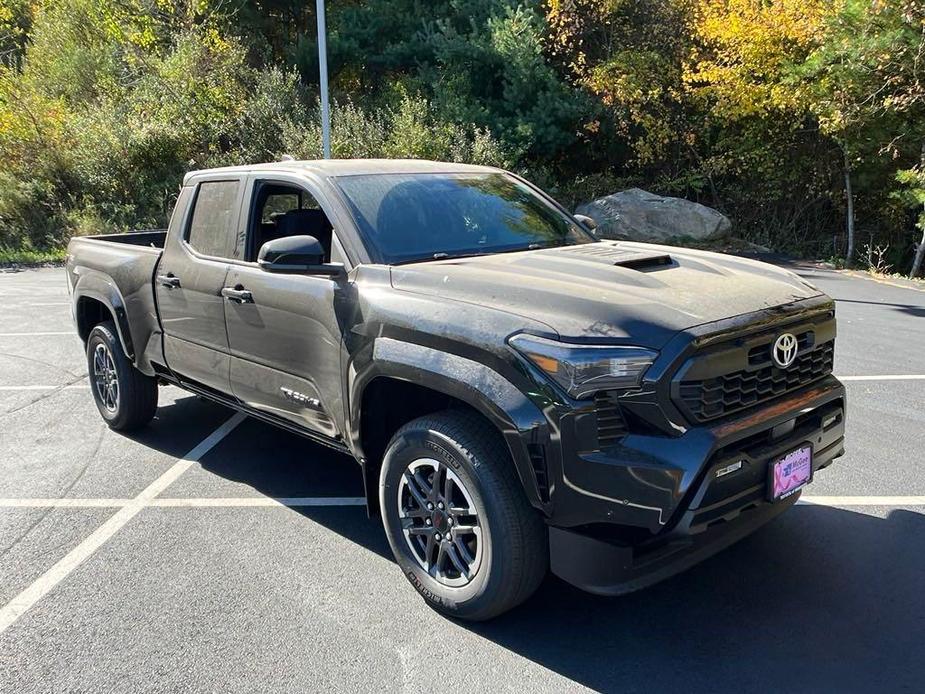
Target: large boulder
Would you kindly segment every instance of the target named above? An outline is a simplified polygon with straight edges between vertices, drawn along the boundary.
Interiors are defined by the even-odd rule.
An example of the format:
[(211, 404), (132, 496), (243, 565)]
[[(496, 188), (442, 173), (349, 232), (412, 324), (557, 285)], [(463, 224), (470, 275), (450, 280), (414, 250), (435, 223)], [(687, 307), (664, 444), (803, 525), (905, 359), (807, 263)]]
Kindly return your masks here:
[(597, 222), (597, 232), (600, 238), (649, 242), (665, 242), (681, 238), (692, 239), (698, 241), (711, 241), (725, 237), (731, 229), (731, 222), (727, 217), (712, 208), (680, 198), (660, 196), (638, 188), (633, 188), (600, 198), (579, 206), (576, 212), (590, 217)]

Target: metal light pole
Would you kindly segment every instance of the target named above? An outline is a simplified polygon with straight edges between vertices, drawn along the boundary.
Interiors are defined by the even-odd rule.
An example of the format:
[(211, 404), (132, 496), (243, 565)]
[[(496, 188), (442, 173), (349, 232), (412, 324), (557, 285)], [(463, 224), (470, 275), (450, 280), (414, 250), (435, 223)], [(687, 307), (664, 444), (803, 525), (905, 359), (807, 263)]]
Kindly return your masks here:
[(323, 155), (325, 159), (331, 159), (330, 138), (330, 116), (328, 96), (328, 81), (325, 12), (325, 0), (316, 0), (317, 27), (319, 60), (320, 78), (321, 106), (322, 133)]

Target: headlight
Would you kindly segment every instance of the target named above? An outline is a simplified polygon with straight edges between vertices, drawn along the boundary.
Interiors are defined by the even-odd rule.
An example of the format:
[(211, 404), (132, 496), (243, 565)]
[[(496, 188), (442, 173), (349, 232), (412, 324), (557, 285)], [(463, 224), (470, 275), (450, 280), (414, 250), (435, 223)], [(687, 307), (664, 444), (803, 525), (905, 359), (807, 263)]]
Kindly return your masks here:
[(637, 347), (605, 345), (584, 345), (570, 344), (519, 333), (509, 340), (509, 344), (558, 384), (573, 398), (580, 399), (598, 391), (633, 388), (638, 387), (646, 370), (654, 362), (657, 352)]

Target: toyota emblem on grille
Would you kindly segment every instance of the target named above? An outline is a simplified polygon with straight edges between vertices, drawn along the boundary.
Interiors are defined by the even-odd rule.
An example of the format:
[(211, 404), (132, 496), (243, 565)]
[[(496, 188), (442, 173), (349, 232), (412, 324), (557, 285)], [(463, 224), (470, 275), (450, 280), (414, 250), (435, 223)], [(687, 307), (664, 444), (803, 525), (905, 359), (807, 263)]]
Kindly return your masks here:
[(783, 369), (790, 367), (796, 359), (798, 348), (798, 342), (796, 337), (790, 333), (784, 333), (779, 336), (774, 343), (772, 350), (772, 358), (776, 365)]

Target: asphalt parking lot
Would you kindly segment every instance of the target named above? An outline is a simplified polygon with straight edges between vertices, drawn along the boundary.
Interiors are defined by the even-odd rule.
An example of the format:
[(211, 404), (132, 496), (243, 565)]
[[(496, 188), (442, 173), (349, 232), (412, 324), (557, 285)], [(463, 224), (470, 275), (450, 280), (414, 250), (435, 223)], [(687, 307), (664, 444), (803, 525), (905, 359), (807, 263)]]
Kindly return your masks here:
[(81, 345), (72, 328), (62, 269), (0, 274), (0, 692), (119, 691), (555, 691), (587, 689), (606, 691), (922, 691), (925, 662), (925, 291), (822, 270), (800, 271), (838, 300), (839, 334), (835, 369), (849, 387), (848, 454), (818, 475), (802, 503), (756, 534), (678, 577), (628, 597), (607, 599), (586, 595), (550, 577), (529, 603), (487, 625), (456, 624), (427, 609), (395, 567), (380, 525), (366, 518), (358, 469), (353, 461), (173, 388), (162, 388), (159, 415), (142, 434), (128, 437), (107, 430), (92, 403)]

